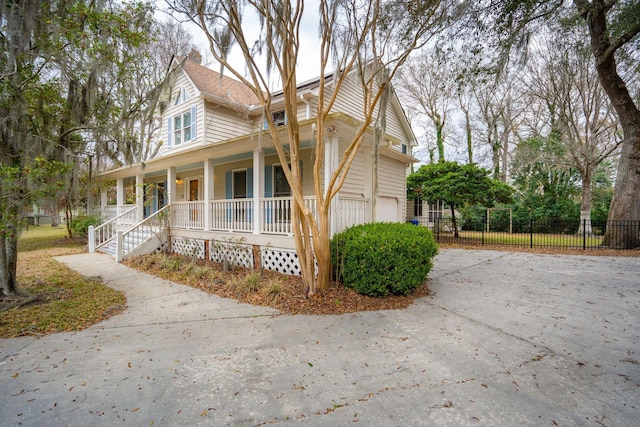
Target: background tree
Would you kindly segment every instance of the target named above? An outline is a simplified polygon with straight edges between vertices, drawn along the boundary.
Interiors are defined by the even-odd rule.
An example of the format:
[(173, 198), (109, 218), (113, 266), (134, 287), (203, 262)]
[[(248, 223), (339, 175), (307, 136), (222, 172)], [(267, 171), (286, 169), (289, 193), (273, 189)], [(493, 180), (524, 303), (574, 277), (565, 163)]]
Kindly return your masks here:
[[(194, 52), (198, 55), (197, 48), (194, 44), (192, 35), (183, 28), (177, 20), (148, 22), (147, 28), (140, 30), (146, 32), (148, 39), (145, 43), (120, 49), (121, 60), (116, 63), (122, 66), (113, 68), (111, 78), (105, 81), (105, 89), (116, 95), (113, 100), (119, 108), (113, 110), (113, 116), (109, 118), (109, 125), (101, 135), (101, 139), (96, 146), (98, 164), (96, 169), (100, 170), (105, 166), (118, 166), (134, 164), (155, 157), (158, 153), (163, 142), (159, 132), (161, 125), (161, 113), (166, 106), (165, 92), (168, 82), (167, 70), (174, 55), (184, 58)], [(109, 163), (100, 163), (104, 156)], [(122, 78), (125, 72), (128, 78)]]
[[(45, 194), (50, 197), (53, 190), (64, 192), (70, 210), (75, 195), (73, 191), (78, 172), (78, 167), (49, 169), (44, 165), (79, 164), (78, 159), (87, 152), (88, 141), (96, 141), (118, 108), (112, 93), (106, 89), (114, 77), (126, 79), (125, 63), (132, 59), (125, 53), (146, 41), (147, 22), (152, 19), (152, 9), (149, 4), (132, 3), (122, 6), (114, 2), (88, 3), (73, 1), (45, 2), (27, 0), (20, 2), (7, 2), (0, 4), (0, 43), (3, 53), (0, 57), (0, 168), (2, 175), (11, 179), (2, 180), (0, 194), (3, 206), (8, 208), (0, 214), (0, 284), (5, 294), (14, 294), (20, 292), (15, 277), (17, 261), (17, 239), (25, 223), (28, 209)], [(39, 167), (52, 171), (48, 174), (33, 178), (35, 159), (39, 159)], [(63, 175), (65, 187), (54, 185), (61, 179), (54, 172)]]
[(577, 218), (579, 211), (579, 191), (580, 173), (566, 161), (568, 154), (568, 148), (560, 140), (557, 132), (547, 137), (539, 136), (526, 139), (519, 144), (516, 150), (512, 167), (512, 173), (514, 185), (517, 190), (515, 197), (515, 220), (524, 223), (534, 220), (551, 218), (563, 220), (571, 220)]
[(512, 201), (513, 190), (509, 185), (489, 177), (490, 172), (473, 164), (461, 164), (449, 161), (436, 163), (422, 166), (415, 172), (410, 174), (407, 179), (407, 193), (409, 198), (413, 199), (419, 194), (422, 199), (434, 203), (440, 200), (450, 206), (454, 228), (454, 236), (459, 238), (459, 233), (455, 213), (456, 209), (465, 206), (481, 205), (487, 208), (492, 207), (497, 203), (508, 203)]
[[(425, 49), (406, 63), (403, 67), (399, 76), (399, 89), (412, 118), (423, 123), (427, 122), (431, 125), (434, 132), (429, 132), (428, 135), (435, 133), (435, 145), (438, 155), (438, 161), (445, 161), (445, 126), (456, 100), (456, 90), (457, 84), (455, 74), (445, 53), (442, 49), (436, 47), (429, 49)], [(428, 125), (424, 124), (420, 127), (428, 128)], [(427, 146), (433, 146), (429, 142)]]
[(617, 119), (598, 80), (591, 53), (582, 41), (585, 32), (575, 27), (572, 32), (563, 31), (546, 38), (529, 67), (529, 86), (532, 97), (539, 97), (548, 108), (550, 130), (559, 138), (558, 142), (566, 147), (565, 156), (556, 159), (560, 168), (566, 165), (577, 170), (580, 174), (581, 200), (579, 234), (592, 235), (591, 219), (592, 185), (593, 177), (600, 163), (614, 154), (622, 141)]
[[(614, 193), (609, 214), (609, 220), (627, 220), (640, 221), (640, 111), (630, 92), (630, 88), (637, 87), (637, 53), (640, 49), (640, 2), (607, 0), (574, 0), (570, 2), (547, 0), (540, 0), (523, 2), (519, 0), (485, 0), (474, 5), (478, 13), (474, 27), (489, 30), (498, 45), (504, 48), (503, 52), (512, 52), (526, 45), (534, 33), (544, 28), (544, 24), (548, 22), (585, 26), (589, 34), (591, 49), (600, 82), (617, 114), (624, 135), (622, 144)], [(612, 232), (610, 227), (603, 238), (603, 245), (616, 248), (631, 248), (640, 246), (640, 235), (635, 227), (625, 227), (623, 232)], [(505, 65), (508, 55), (502, 55), (500, 63)], [(634, 58), (630, 65), (626, 60), (630, 58)], [(627, 74), (627, 69), (636, 70)]]
[[(297, 65), (300, 46), (300, 28), (305, 9), (305, 2), (301, 0), (231, 1), (219, 2), (191, 1), (176, 1), (172, 3), (175, 10), (182, 12), (201, 28), (209, 43), (211, 53), (223, 68), (248, 86), (259, 100), (269, 126), (268, 135), (277, 153), (292, 192), (292, 223), (297, 254), (308, 295), (314, 295), (317, 289), (328, 286), (331, 270), (329, 239), (329, 207), (341, 188), (351, 165), (364, 140), (364, 136), (376, 119), (376, 110), (393, 77), (412, 51), (422, 46), (435, 34), (448, 25), (450, 14), (457, 11), (453, 2), (442, 0), (412, 2), (398, 1), (393, 2), (352, 0), (346, 1), (321, 0), (318, 4), (320, 29), (318, 108), (316, 117), (315, 152), (313, 170), (317, 217), (304, 203), (300, 166), (300, 146), (297, 113)], [(327, 127), (325, 122), (343, 85), (350, 74), (358, 77), (362, 96), (360, 120), (351, 142), (324, 187), (320, 178), (323, 167)], [(275, 72), (281, 83), (286, 115), (288, 119), (286, 138), (281, 137), (272, 119), (271, 103), (274, 92), (269, 84), (271, 72)], [(234, 45), (241, 54), (245, 62), (239, 68), (229, 62), (229, 52)], [(261, 27), (249, 30), (242, 20), (246, 16), (257, 17)], [(329, 66), (335, 69), (329, 83), (326, 78)], [(316, 276), (314, 271), (316, 262), (318, 267)]]

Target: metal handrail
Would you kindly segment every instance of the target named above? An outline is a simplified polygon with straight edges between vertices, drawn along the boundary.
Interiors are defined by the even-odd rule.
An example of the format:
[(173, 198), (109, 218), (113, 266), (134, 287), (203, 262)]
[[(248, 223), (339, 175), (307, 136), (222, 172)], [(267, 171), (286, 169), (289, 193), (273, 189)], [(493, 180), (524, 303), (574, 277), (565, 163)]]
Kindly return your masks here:
[[(131, 222), (131, 224), (135, 223), (135, 212), (138, 207), (134, 206), (126, 210), (120, 214), (96, 227), (90, 226), (88, 232), (89, 248), (89, 252), (92, 253), (98, 248), (105, 245), (116, 237), (117, 230), (117, 226), (122, 224), (121, 220), (126, 216), (131, 216), (132, 212), (134, 215)], [(127, 225), (130, 223), (124, 223)]]

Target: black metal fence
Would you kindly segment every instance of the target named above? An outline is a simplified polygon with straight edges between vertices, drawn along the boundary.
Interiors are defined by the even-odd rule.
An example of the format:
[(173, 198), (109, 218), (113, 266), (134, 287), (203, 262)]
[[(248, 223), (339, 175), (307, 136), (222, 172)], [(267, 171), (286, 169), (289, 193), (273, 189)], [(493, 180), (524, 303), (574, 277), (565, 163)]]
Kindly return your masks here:
[(457, 234), (451, 218), (435, 218), (432, 222), (425, 217), (419, 217), (407, 221), (418, 225), (427, 226), (433, 232), (437, 242), (447, 244), (489, 246), (511, 246), (535, 248), (600, 249), (607, 248), (603, 243), (604, 234), (609, 231), (608, 241), (617, 243), (614, 248), (632, 248), (637, 247), (640, 240), (640, 221), (603, 221), (542, 219), (522, 221), (512, 221), (508, 218), (504, 219), (492, 219), (488, 224), (486, 219), (476, 220), (457, 219)]

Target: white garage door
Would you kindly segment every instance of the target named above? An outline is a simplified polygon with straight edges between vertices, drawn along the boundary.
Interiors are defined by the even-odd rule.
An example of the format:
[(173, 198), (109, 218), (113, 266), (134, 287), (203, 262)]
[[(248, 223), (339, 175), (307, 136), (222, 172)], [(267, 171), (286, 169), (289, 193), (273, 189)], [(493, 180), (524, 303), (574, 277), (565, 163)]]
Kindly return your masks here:
[(399, 222), (398, 207), (398, 202), (396, 198), (392, 197), (386, 197), (382, 196), (378, 198), (377, 207), (377, 213), (376, 217), (378, 222)]

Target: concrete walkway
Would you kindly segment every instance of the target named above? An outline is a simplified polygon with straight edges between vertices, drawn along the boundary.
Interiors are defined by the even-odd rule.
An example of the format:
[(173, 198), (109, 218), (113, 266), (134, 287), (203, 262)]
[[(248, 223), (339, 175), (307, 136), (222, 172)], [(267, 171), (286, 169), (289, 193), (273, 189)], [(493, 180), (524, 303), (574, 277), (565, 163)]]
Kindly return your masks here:
[(270, 424), (335, 426), (340, 425), (391, 426), (639, 425), (640, 410), (640, 258), (567, 256), (447, 249), (438, 254), (428, 282), (434, 293), (403, 310), (328, 316), (283, 315), (275, 310), (241, 304), (131, 270), (102, 254), (84, 254), (58, 258), (85, 276), (101, 276), (105, 283), (126, 293), (129, 307), (124, 313), (81, 332), (53, 334), (42, 338), (0, 339), (0, 426), (176, 425), (247, 426)]

